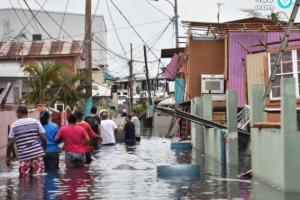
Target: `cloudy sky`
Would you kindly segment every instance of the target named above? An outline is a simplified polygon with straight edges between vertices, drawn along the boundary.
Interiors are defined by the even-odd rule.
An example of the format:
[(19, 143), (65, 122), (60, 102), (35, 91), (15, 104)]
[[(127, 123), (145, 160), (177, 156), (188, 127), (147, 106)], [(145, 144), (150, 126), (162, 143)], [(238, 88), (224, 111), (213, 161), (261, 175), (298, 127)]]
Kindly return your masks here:
[[(113, 29), (113, 25), (108, 11), (107, 4), (108, 3), (115, 26), (117, 29), (125, 27), (117, 31), (125, 51), (130, 51), (130, 43), (132, 43), (134, 50), (133, 55), (136, 60), (143, 60), (142, 49), (143, 42), (131, 28), (127, 28), (129, 25), (119, 12), (113, 5), (111, 1), (116, 5), (136, 29), (143, 39), (150, 47), (159, 37), (160, 33), (166, 28), (170, 21), (168, 17), (174, 17), (174, 10), (172, 6), (164, 0), (154, 1), (152, 0), (93, 0), (93, 13), (104, 15), (107, 28), (109, 30)], [(221, 10), (220, 21), (223, 22), (247, 17), (248, 15), (238, 10), (241, 8), (254, 8), (255, 5), (273, 5), (276, 11), (283, 11), (290, 15), (293, 8), (284, 10), (278, 6), (277, 0), (274, 0), (273, 3), (266, 4), (257, 2), (257, 0), (178, 0), (179, 21), (190, 21), (217, 22), (217, 14), (218, 10), (217, 3), (224, 3), (225, 5), (221, 6)], [(150, 51), (148, 60), (152, 61), (160, 57), (160, 49), (165, 48), (170, 48), (175, 46), (174, 30), (174, 26), (172, 23), (151, 50), (156, 54), (156, 58)], [(118, 76), (126, 76), (128, 73), (128, 68), (125, 60), (116, 58), (108, 57), (109, 70)], [(114, 31), (108, 31), (108, 45), (109, 49), (123, 56), (124, 53)], [(64, 13), (68, 0), (48, 0), (44, 7), (48, 11), (59, 11)], [(85, 13), (85, 0), (69, 0), (69, 4), (67, 8), (67, 12)], [(11, 8), (10, 1), (17, 8), (21, 7), (17, 0), (1, 0), (0, 8)], [(134, 72), (139, 73), (144, 73), (144, 64), (135, 63), (134, 68)], [(151, 63), (149, 67), (151, 75), (156, 75), (158, 67), (158, 63)], [(26, 0), (32, 9), (40, 9), (35, 0)], [(181, 26), (179, 36), (185, 36), (186, 31)], [(23, 8), (27, 8), (22, 0), (19, 0)], [(162, 61), (163, 65), (168, 64), (168, 60), (164, 59)], [(162, 11), (160, 12), (150, 5), (149, 2)], [(42, 5), (46, 0), (36, 0)], [(261, 12), (266, 15), (270, 13), (270, 10)], [(300, 21), (299, 14), (296, 21)], [(99, 5), (96, 11), (96, 6), (99, 1)], [(130, 57), (129, 52), (126, 57)], [(182, 43), (186, 40), (181, 39)], [(135, 26), (141, 24), (147, 25)], [(174, 0), (170, 0), (173, 4)]]

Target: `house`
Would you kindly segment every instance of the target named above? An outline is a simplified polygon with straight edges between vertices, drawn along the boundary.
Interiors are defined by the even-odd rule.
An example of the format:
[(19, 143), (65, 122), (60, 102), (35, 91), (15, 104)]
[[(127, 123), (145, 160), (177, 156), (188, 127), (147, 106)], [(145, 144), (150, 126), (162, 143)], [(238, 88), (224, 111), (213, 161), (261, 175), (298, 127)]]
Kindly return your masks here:
[[(45, 11), (42, 9), (38, 10), (32, 9), (31, 10), (20, 8), (4, 8), (0, 10), (0, 18), (9, 22), (11, 28), (16, 35), (11, 35), (10, 39), (13, 38), (24, 28), (24, 24), (28, 24), (23, 32), (26, 37), (24, 40), (31, 41), (39, 40), (48, 42), (54, 38), (60, 41), (65, 41), (70, 44), (74, 41), (81, 41), (85, 40), (85, 14), (83, 13), (60, 12), (56, 11)], [(92, 40), (92, 76), (93, 80), (101, 84), (105, 82), (102, 81), (107, 67), (107, 29), (104, 17), (103, 15), (93, 15), (91, 29), (93, 37)], [(58, 45), (61, 47), (61, 42), (55, 42), (50, 45), (45, 45), (53, 48), (51, 49), (59, 51)], [(33, 17), (31, 11), (35, 14), (37, 19), (47, 32), (41, 31), (39, 26), (36, 25), (36, 21)], [(81, 69), (85, 68), (85, 61), (78, 60), (77, 69)], [(3, 35), (4, 29), (0, 29), (0, 35)], [(21, 59), (21, 55), (18, 56), (18, 63)], [(72, 57), (69, 63), (73, 63)], [(35, 51), (40, 51), (37, 49), (32, 49)], [(51, 55), (47, 59), (51, 60)], [(81, 46), (80, 50), (84, 51)], [(67, 59), (65, 56), (64, 61)], [(0, 51), (0, 57), (2, 52)], [(56, 54), (58, 58), (60, 56)]]
[[(167, 95), (168, 97), (167, 90), (168, 77), (163, 76), (159, 76), (157, 77), (149, 77), (149, 79), (151, 95), (153, 98), (165, 98)], [(136, 103), (139, 101), (140, 95), (137, 90), (137, 88), (140, 88), (140, 93), (143, 93), (144, 97), (148, 97), (148, 90), (147, 81), (146, 77), (142, 77), (140, 76), (138, 77), (134, 77), (133, 80), (133, 92), (134, 102)], [(119, 79), (114, 82), (118, 87), (118, 93), (119, 99), (124, 97), (126, 98), (124, 100), (130, 96), (128, 85), (128, 77), (124, 77), (124, 78)]]
[(13, 81), (13, 88), (9, 95), (9, 101), (6, 103), (19, 103), (23, 102), (25, 94), (31, 91), (26, 85), (26, 79), (27, 75), (22, 71), (22, 67), (30, 64), (34, 62), (38, 64), (41, 62), (62, 62), (68, 64), (73, 67), (70, 73), (77, 73), (81, 61), (82, 49), (83, 42), (81, 41), (64, 42), (56, 41), (36, 41), (32, 42), (0, 42), (0, 66), (1, 88), (9, 82)]
[(0, 66), (0, 96), (1, 98), (3, 94), (4, 96), (4, 92), (2, 95), (3, 90), (5, 89), (8, 83), (12, 83), (12, 87), (8, 95), (6, 102), (6, 104), (17, 104), (22, 102), (22, 96), (24, 95), (26, 84), (24, 84), (24, 80), (25, 82), (27, 78), (27, 75), (23, 72), (21, 67), (19, 63), (15, 63), (11, 62), (13, 63), (1, 63)]
[[(188, 107), (186, 103), (191, 101), (191, 99), (202, 95), (203, 91), (201, 76), (207, 74), (224, 76), (224, 91), (229, 90), (236, 90), (238, 97), (238, 106), (240, 109), (249, 103), (249, 87), (251, 83), (268, 82), (270, 68), (276, 54), (274, 54), (278, 48), (287, 26), (287, 22), (281, 21), (274, 21), (267, 19), (251, 18), (244, 19), (221, 23), (199, 22), (186, 21), (182, 22), (188, 29), (186, 45), (185, 49), (172, 50), (175, 54), (166, 69), (171, 75), (175, 81), (175, 96), (176, 102), (179, 106), (183, 104), (182, 109), (188, 111)], [(289, 46), (286, 50), (294, 50), (291, 52), (285, 53), (286, 57), (281, 71), (278, 77), (294, 77), (298, 79), (297, 62), (297, 46), (300, 45), (300, 33), (298, 28), (299, 24), (295, 23), (289, 38), (290, 38)], [(279, 85), (280, 79), (276, 79), (278, 80), (274, 87), (269, 101), (267, 106), (279, 106)], [(168, 55), (167, 51), (172, 52), (171, 50), (162, 50), (162, 55)], [(172, 64), (174, 58), (177, 60), (176, 65)], [(268, 114), (267, 120), (271, 120), (271, 114)]]

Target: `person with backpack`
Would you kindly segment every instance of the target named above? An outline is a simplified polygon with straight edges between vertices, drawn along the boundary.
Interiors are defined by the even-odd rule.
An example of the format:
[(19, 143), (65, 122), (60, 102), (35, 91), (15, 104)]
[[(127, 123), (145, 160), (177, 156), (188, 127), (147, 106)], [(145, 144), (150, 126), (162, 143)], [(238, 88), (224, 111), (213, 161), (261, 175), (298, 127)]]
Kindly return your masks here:
[[(86, 117), (84, 121), (88, 123), (91, 127), (95, 134), (99, 135), (100, 137), (101, 125), (101, 121), (99, 117), (95, 115), (97, 114), (97, 109), (96, 107), (92, 107), (91, 110), (91, 115)], [(93, 143), (93, 148), (94, 150), (98, 150), (99, 148), (99, 139), (93, 139), (92, 145)]]
[[(79, 126), (83, 127), (87, 133), (91, 140), (92, 139), (97, 139), (101, 141), (103, 141), (102, 140), (101, 136), (95, 134), (90, 125), (87, 123), (83, 121), (83, 113), (78, 111), (75, 114), (75, 115), (77, 118), (76, 125)], [(86, 164), (91, 164), (92, 160), (91, 155), (91, 147), (89, 144), (85, 146), (86, 158)]]

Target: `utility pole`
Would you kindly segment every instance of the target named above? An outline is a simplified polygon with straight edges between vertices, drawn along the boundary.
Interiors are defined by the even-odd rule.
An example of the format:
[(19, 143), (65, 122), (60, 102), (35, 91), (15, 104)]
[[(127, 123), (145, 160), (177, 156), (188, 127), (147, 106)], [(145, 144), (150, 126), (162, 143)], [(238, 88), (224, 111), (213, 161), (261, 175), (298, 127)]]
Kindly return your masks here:
[[(178, 21), (178, 17), (179, 19), (178, 12), (178, 7), (177, 0), (174, 0), (174, 4), (172, 3), (170, 3), (172, 2), (168, 0), (164, 0), (167, 2), (174, 8), (175, 18), (174, 20), (175, 24), (175, 31), (176, 39), (175, 37), (176, 43), (176, 48), (179, 48), (179, 36)], [(152, 0), (155, 1), (160, 1), (158, 0)]]
[(217, 16), (218, 20), (218, 24), (220, 21), (220, 6), (225, 5), (224, 3), (217, 3), (218, 7), (218, 14)]
[(174, 13), (175, 11), (175, 21), (176, 25), (175, 23), (176, 38), (176, 48), (179, 48), (179, 37), (178, 22), (178, 16), (179, 18), (178, 13), (178, 7), (177, 0), (175, 0)]
[(149, 77), (148, 68), (147, 61), (147, 57), (146, 46), (144, 46), (144, 54), (145, 64), (146, 72), (147, 84), (148, 94), (149, 102), (150, 106), (154, 105), (152, 104), (151, 91)]
[(130, 74), (129, 78), (130, 94), (130, 111), (129, 111), (130, 113), (133, 106), (133, 80), (132, 82), (133, 76), (133, 53), (132, 44), (130, 44), (131, 48), (131, 58), (129, 62), (129, 70)]
[(85, 53), (85, 67), (87, 71), (86, 83), (87, 87), (86, 90), (85, 109), (85, 116), (89, 116), (92, 105), (92, 57), (91, 38), (92, 40), (91, 33), (91, 11), (92, 5), (91, 0), (86, 0), (86, 4), (85, 23), (85, 39), (84, 43)]

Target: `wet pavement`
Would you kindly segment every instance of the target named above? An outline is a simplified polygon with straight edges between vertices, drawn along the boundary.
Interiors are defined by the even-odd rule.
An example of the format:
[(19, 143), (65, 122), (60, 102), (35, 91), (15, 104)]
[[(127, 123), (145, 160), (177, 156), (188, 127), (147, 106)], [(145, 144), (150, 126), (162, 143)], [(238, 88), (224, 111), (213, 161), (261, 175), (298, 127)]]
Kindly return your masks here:
[[(292, 194), (288, 195), (278, 191), (269, 186), (258, 181), (244, 180), (236, 179), (237, 169), (232, 168), (229, 172), (216, 160), (204, 157), (201, 153), (195, 150), (191, 151), (172, 151), (170, 148), (170, 140), (154, 136), (149, 131), (145, 131), (141, 142), (134, 147), (124, 147), (124, 144), (102, 147), (100, 151), (94, 153), (91, 166), (81, 169), (67, 169), (63, 166), (64, 154), (61, 155), (62, 165), (58, 171), (46, 171), (45, 174), (26, 179), (19, 179), (18, 174), (18, 162), (13, 162), (13, 167), (0, 174), (0, 199), (98, 199), (190, 199), (217, 200), (226, 199), (232, 199), (236, 200), (249, 199), (299, 199), (300, 195)], [(158, 177), (156, 169), (157, 165), (179, 165), (182, 164), (200, 164), (201, 168), (200, 176), (170, 176)], [(2, 160), (2, 169), (5, 171)]]

